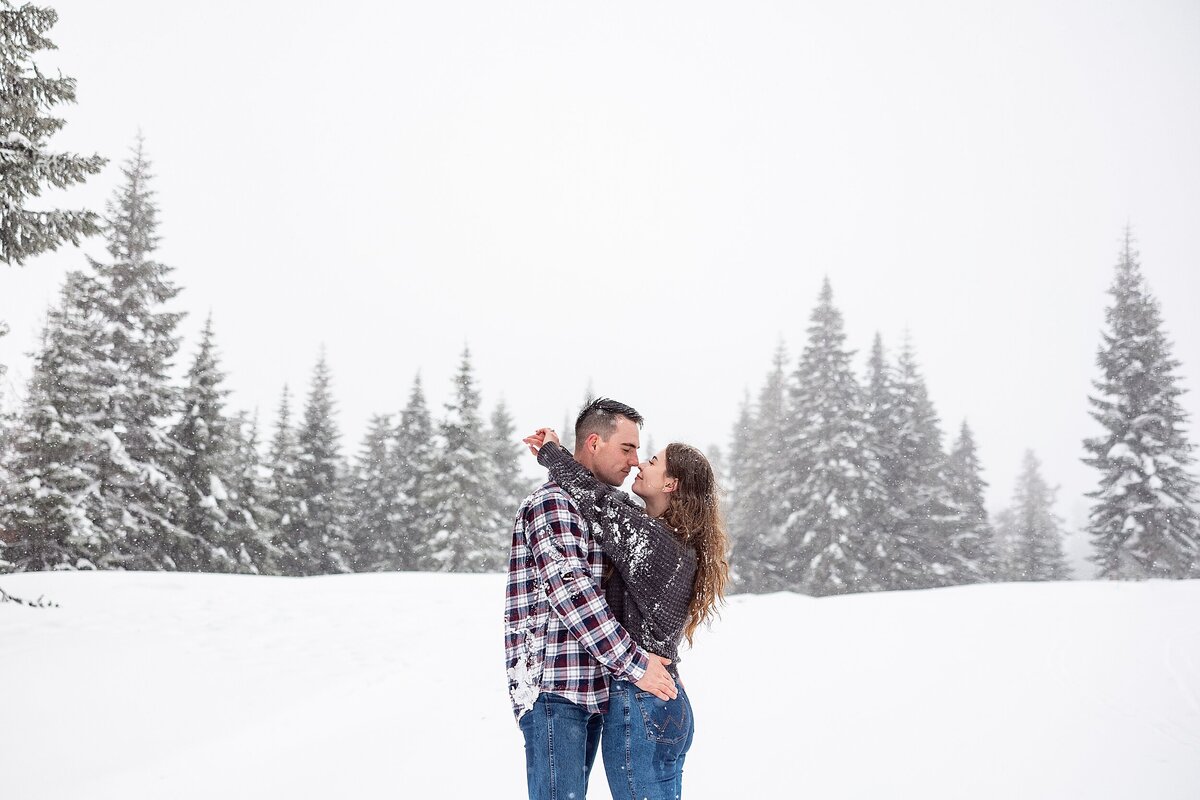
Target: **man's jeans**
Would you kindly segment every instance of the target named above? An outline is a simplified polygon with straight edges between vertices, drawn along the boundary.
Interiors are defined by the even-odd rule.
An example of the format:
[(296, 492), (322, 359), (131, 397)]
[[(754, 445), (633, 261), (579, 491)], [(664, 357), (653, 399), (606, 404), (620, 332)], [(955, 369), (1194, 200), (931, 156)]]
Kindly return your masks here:
[(604, 717), (602, 750), (604, 765), (613, 800), (674, 800), (681, 797), (683, 764), (694, 734), (694, 721), (690, 704), (682, 685), (677, 683), (678, 695), (675, 700), (662, 701), (651, 693), (639, 691), (636, 686), (625, 681), (613, 681), (610, 690), (609, 709)]
[(584, 800), (590, 773), (600, 742), (603, 718), (558, 695), (541, 693), (532, 708), (521, 716), (519, 724), (525, 738), (528, 791), (530, 800)]

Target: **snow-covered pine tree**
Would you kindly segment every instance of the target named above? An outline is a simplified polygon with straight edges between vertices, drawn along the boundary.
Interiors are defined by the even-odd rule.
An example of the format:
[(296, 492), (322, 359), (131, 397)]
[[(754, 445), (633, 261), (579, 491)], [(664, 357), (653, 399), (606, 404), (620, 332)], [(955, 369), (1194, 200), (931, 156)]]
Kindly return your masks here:
[(962, 516), (952, 499), (945, 477), (945, 461), (938, 418), (919, 368), (911, 343), (906, 340), (898, 359), (895, 373), (896, 403), (893, 413), (897, 428), (895, 473), (886, 477), (897, 517), (889, 546), (892, 569), (891, 589), (914, 589), (944, 586), (977, 581), (983, 576), (953, 545)]
[(185, 494), (185, 499), (178, 511), (178, 523), (195, 537), (188, 561), (177, 559), (177, 568), (195, 571), (240, 572), (240, 544), (230, 520), (230, 498), (225, 483), (231, 472), (232, 444), (229, 425), (224, 413), (224, 398), (229, 392), (221, 386), (225, 376), (220, 369), (213, 339), (212, 315), (206, 319), (197, 353), (187, 373), (187, 384), (181, 394), (181, 415), (171, 435), (183, 450), (177, 457), (176, 474)]
[(353, 499), (352, 525), (355, 531), (353, 562), (354, 571), (379, 571), (395, 569), (389, 562), (398, 537), (399, 505), (400, 500), (394, 480), (393, 454), (389, 451), (395, 435), (390, 416), (375, 414), (370, 419), (354, 469), (354, 482), (349, 494)]
[(8, 0), (0, 0), (0, 259), (9, 264), (22, 264), (25, 260), (69, 242), (77, 245), (82, 237), (99, 232), (99, 215), (89, 210), (32, 210), (26, 205), (48, 187), (61, 188), (80, 183), (101, 170), (107, 160), (100, 157), (49, 152), (48, 140), (66, 124), (63, 119), (50, 115), (54, 106), (75, 101), (76, 80), (64, 76), (50, 77), (39, 70), (35, 57), (40, 51), (56, 49), (46, 34), (58, 20), (55, 10), (26, 3), (15, 6)]
[(241, 571), (256, 574), (279, 574), (278, 560), (281, 553), (272, 544), (272, 535), (277, 518), (268, 505), (271, 489), (269, 478), (265, 474), (259, 450), (258, 413), (251, 417), (244, 411), (239, 411), (231, 421), (229, 428), (232, 454), (229, 463), (228, 485), (232, 534), (238, 538), (237, 557)]
[(853, 592), (869, 587), (870, 565), (876, 545), (874, 532), (865, 529), (863, 513), (872, 495), (879, 490), (863, 445), (867, 438), (862, 392), (851, 368), (852, 351), (846, 349), (842, 314), (834, 307), (832, 289), (826, 277), (809, 325), (807, 342), (789, 388), (789, 410), (784, 426), (784, 441), (789, 455), (785, 470), (788, 486), (787, 501), (792, 511), (785, 524), (784, 551), (780, 558), (781, 571), (792, 576), (801, 590), (817, 596)]
[(514, 422), (505, 402), (502, 398), (497, 402), (490, 419), (488, 434), (491, 440), (491, 453), (495, 475), (494, 512), (499, 519), (510, 520), (514, 517), (522, 499), (532, 488), (521, 470), (522, 443), (516, 435)]
[(1159, 302), (1152, 296), (1144, 277), (1128, 228), (1110, 292), (1114, 301), (1106, 311), (1107, 325), (1097, 359), (1102, 378), (1094, 382), (1096, 394), (1089, 397), (1093, 415), (1105, 432), (1084, 442), (1089, 455), (1084, 461), (1101, 472), (1099, 488), (1088, 495), (1095, 500), (1088, 525), (1100, 578), (1116, 579), (1181, 578), (1200, 575), (1200, 519), (1196, 511), (1200, 498), (1195, 477), (1188, 471), (1193, 462), (1192, 449), (1184, 430), (1187, 417), (1178, 400), (1184, 391), (1175, 372), (1181, 363), (1171, 356), (1172, 345), (1164, 333)]
[(757, 536), (758, 531), (744, 521), (740, 504), (740, 489), (751, 481), (753, 445), (750, 440), (754, 419), (754, 410), (747, 390), (739, 407), (739, 411), (730, 436), (730, 451), (726, 489), (730, 495), (723, 506), (731, 555), (730, 560), (730, 579), (733, 586), (753, 592), (750, 581), (742, 573), (741, 555), (748, 542), (743, 540), (742, 536)]
[[(0, 363), (0, 403), (3, 403), (3, 384), (2, 382), (7, 372), (6, 364)], [(4, 320), (0, 320), (0, 340), (10, 332), (7, 324)]]
[(789, 514), (787, 481), (790, 475), (784, 432), (788, 398), (786, 370), (787, 352), (782, 340), (775, 350), (771, 369), (760, 391), (754, 409), (744, 404), (733, 434), (734, 477), (728, 523), (734, 540), (731, 563), (738, 577), (737, 584), (741, 590), (751, 592), (768, 592), (797, 589), (803, 574), (787, 569), (791, 555), (787, 550), (784, 526)]
[(97, 420), (109, 447), (98, 490), (87, 498), (93, 523), (113, 536), (116, 547), (100, 557), (100, 567), (135, 569), (177, 569), (194, 561), (195, 537), (174, 522), (185, 495), (173, 471), (181, 448), (169, 437), (170, 420), (178, 408), (178, 393), (169, 374), (179, 343), (175, 331), (182, 314), (163, 309), (179, 292), (171, 280), (172, 269), (154, 259), (158, 211), (149, 184), (152, 177), (140, 135), (131, 156), (122, 169), (125, 180), (108, 206), (107, 247), (111, 262), (104, 263), (89, 259), (101, 288), (99, 312), (104, 321), (108, 357), (93, 376), (109, 391), (108, 401)]
[(297, 435), (299, 458), (297, 477), (301, 495), (300, 536), (300, 549), (306, 561), (308, 574), (346, 573), (352, 570), (353, 545), (347, 524), (348, 506), (346, 467), (339, 451), (339, 434), (333, 417), (334, 405), (331, 389), (331, 376), (323, 351), (315, 367), (302, 423)]
[(574, 452), (575, 444), (575, 422), (580, 411), (588, 406), (595, 398), (593, 382), (589, 379), (581, 405), (573, 411), (567, 411), (560, 436), (563, 447), (570, 452)]
[(994, 581), (1017, 581), (1021, 579), (1018, 573), (1018, 558), (1019, 546), (1015, 513), (1011, 507), (1002, 509), (997, 513), (994, 524)]
[(575, 439), (574, 432), (575, 417), (568, 412), (564, 419), (563, 425), (560, 436), (563, 447), (570, 452), (574, 452)]
[(303, 515), (303, 495), (300, 480), (299, 450), (291, 417), (291, 400), (288, 388), (285, 384), (278, 407), (275, 428), (268, 454), (269, 488), (265, 503), (273, 518), (272, 544), (278, 552), (277, 561), (280, 575), (298, 576), (307, 574), (309, 563), (302, 545), (304, 529), (301, 522)]
[(881, 335), (876, 332), (868, 363), (864, 393), (865, 399), (866, 438), (864, 448), (878, 489), (870, 494), (864, 505), (864, 527), (875, 536), (876, 544), (868, 564), (869, 577), (866, 582), (871, 589), (889, 588), (893, 585), (894, 569), (893, 561), (898, 545), (896, 536), (901, 520), (900, 488), (903, 481), (903, 470), (900, 460), (900, 433), (902, 425), (898, 413), (902, 406), (898, 394), (897, 380), (894, 367), (888, 360)]
[(973, 567), (972, 574), (966, 576), (978, 581), (993, 581), (996, 574), (994, 533), (989, 522), (984, 502), (984, 490), (987, 485), (981, 475), (982, 467), (978, 457), (973, 435), (965, 419), (946, 465), (946, 479), (952, 503), (958, 510), (959, 514), (951, 545), (965, 562)]
[(93, 524), (85, 500), (99, 489), (108, 446), (94, 420), (107, 403), (109, 393), (93, 379), (99, 364), (105, 357), (104, 333), (98, 312), (99, 288), (90, 277), (79, 271), (69, 273), (61, 291), (61, 303), (49, 311), (25, 401), (13, 431), (5, 463), (6, 480), (0, 488), (0, 526), (12, 541), (0, 546), (0, 558), (6, 569), (29, 571), (94, 567), (94, 560), (113, 546), (108, 532)]
[(433, 535), (430, 509), (425, 506), (426, 495), (435, 477), (434, 428), (423, 391), (419, 373), (414, 379), (412, 389), (395, 431), (392, 452), (392, 473), (398, 513), (394, 541), (382, 543), (386, 546), (378, 555), (373, 569), (411, 571), (437, 568), (430, 554)]
[(1027, 451), (1023, 461), (1022, 471), (1017, 482), (1012, 505), (1012, 533), (1014, 550), (1010, 567), (1013, 580), (1028, 581), (1049, 581), (1068, 580), (1070, 576), (1063, 550), (1063, 537), (1059, 520), (1053, 513), (1055, 491), (1041, 476), (1040, 463), (1032, 451)]
[(438, 478), (428, 484), (425, 505), (431, 516), (432, 539), (429, 553), (432, 569), (438, 571), (478, 572), (502, 569), (509, 525), (496, 514), (493, 498), (496, 479), (489, 438), (480, 414), (480, 397), (474, 381), (469, 349), (464, 349), (459, 369), (453, 380), (453, 397), (445, 404), (445, 414), (439, 426), (435, 474)]

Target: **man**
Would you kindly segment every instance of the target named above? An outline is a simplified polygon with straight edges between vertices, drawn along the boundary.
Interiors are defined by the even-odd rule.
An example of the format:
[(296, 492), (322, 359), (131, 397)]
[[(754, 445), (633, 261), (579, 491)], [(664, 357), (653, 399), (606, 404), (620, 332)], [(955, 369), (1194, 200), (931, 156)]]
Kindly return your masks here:
[[(525, 740), (528, 788), (530, 800), (566, 799), (583, 800), (599, 743), (610, 678), (625, 679), (665, 700), (677, 697), (677, 688), (664, 665), (669, 662), (638, 647), (616, 620), (600, 587), (606, 560), (569, 496), (551, 481), (524, 499), (515, 521), (509, 562), (505, 617), (505, 639), (510, 699)], [(640, 414), (630, 406), (600, 397), (582, 409), (575, 424), (575, 459), (602, 481), (618, 487), (638, 461)]]

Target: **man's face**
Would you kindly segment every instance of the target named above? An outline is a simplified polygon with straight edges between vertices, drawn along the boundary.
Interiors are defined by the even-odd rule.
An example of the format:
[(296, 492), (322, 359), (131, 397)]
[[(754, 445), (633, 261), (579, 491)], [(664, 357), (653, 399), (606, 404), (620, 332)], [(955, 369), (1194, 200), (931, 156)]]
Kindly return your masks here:
[(622, 484), (632, 468), (638, 465), (639, 430), (635, 423), (624, 417), (618, 417), (615, 430), (607, 440), (596, 437), (591, 462), (592, 473), (599, 479), (612, 486), (618, 486)]

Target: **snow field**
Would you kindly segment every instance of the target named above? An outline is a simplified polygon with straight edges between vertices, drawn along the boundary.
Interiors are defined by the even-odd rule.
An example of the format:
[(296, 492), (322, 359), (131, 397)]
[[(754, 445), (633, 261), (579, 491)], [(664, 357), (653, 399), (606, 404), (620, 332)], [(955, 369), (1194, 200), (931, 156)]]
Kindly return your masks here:
[[(0, 796), (5, 800), (181, 798), (523, 798), (523, 746), (505, 695), (502, 632), (503, 576), (400, 573), (304, 578), (109, 572), (21, 574), (0, 577), (7, 591), (30, 599), (42, 593), (62, 606), (53, 610), (0, 604)], [(1200, 798), (1200, 581), (1155, 582), (1008, 584), (817, 599), (787, 594), (733, 597), (713, 630), (699, 632), (695, 652), (684, 652), (681, 670), (697, 715), (697, 733), (684, 776), (689, 798)], [(593, 775), (591, 798), (609, 797), (600, 771)]]

